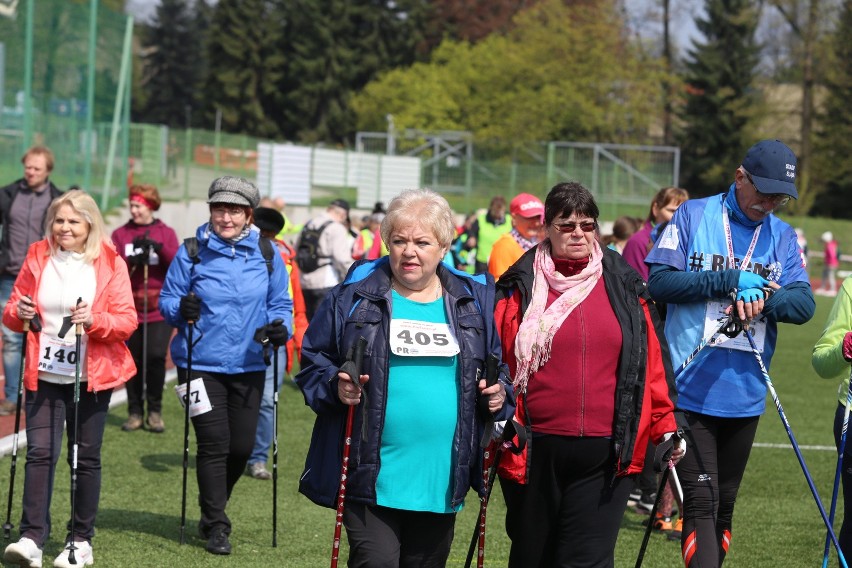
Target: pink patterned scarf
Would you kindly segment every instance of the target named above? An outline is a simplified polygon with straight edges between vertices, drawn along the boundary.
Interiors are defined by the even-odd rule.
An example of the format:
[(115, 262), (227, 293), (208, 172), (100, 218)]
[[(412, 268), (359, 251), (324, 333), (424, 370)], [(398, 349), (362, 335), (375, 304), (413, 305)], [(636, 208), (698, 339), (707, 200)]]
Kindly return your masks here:
[[(515, 341), (515, 354), (518, 362), (514, 385), (518, 391), (524, 392), (531, 375), (549, 360), (554, 336), (573, 309), (587, 297), (602, 275), (602, 251), (597, 241), (593, 241), (593, 248), (588, 265), (578, 275), (564, 276), (555, 270), (554, 262), (551, 256), (550, 240), (544, 240), (536, 251), (533, 268), (534, 278), (531, 300), (518, 331)], [(546, 308), (550, 288), (560, 293), (560, 297)]]

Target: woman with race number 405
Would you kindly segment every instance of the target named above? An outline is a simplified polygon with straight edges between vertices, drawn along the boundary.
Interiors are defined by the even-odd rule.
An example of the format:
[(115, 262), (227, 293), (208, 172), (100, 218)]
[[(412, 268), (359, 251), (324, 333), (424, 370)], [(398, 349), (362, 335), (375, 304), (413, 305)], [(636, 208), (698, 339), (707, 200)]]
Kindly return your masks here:
[[(87, 566), (93, 564), (92, 541), (101, 485), (101, 446), (111, 394), (137, 372), (126, 342), (138, 325), (126, 265), (110, 241), (96, 202), (80, 190), (67, 192), (54, 200), (47, 211), (45, 239), (31, 245), (3, 314), (3, 323), (18, 333), (37, 316), (41, 323), (41, 333), (28, 333), (25, 368), (27, 453), (19, 540), (5, 548), (4, 562), (18, 566), (41, 567), (43, 548), (51, 533), (50, 508), (56, 465), (60, 456), (63, 426), (67, 425), (69, 464), (76, 475), (76, 492), (72, 481), (72, 514), (65, 548), (55, 560), (53, 567)], [(77, 351), (76, 326), (82, 327)], [(78, 450), (76, 464), (71, 460), (74, 448)], [(75, 565), (69, 558), (73, 541)], [(75, 382), (79, 387), (79, 397), (75, 402)]]
[[(442, 262), (456, 232), (448, 201), (431, 190), (406, 190), (392, 200), (381, 226), (381, 236), (390, 251), (386, 258), (353, 264), (346, 278), (321, 305), (305, 335), (298, 383), (309, 406), (318, 414), (299, 490), (317, 504), (334, 508), (340, 485), (344, 426), (349, 409), (355, 407), (342, 517), (349, 543), (348, 566), (441, 567), (447, 563), (456, 516), (470, 487), (482, 492), (480, 441), (485, 423), (477, 411), (478, 397), (486, 397), (489, 411), (505, 419), (512, 415), (511, 387), (500, 380), (488, 388), (483, 375), (488, 355), (500, 356), (499, 342), (493, 322), (494, 288), (490, 274), (471, 275), (457, 271)], [(360, 377), (353, 377), (346, 360), (361, 337), (367, 345)]]
[[(503, 452), (499, 472), (507, 507), (506, 526), (511, 542), (509, 567), (613, 567), (616, 540), (635, 474), (641, 471), (649, 438), (657, 445), (675, 433), (673, 373), (655, 309), (640, 276), (614, 251), (601, 247), (596, 239), (599, 210), (590, 192), (577, 182), (554, 185), (545, 200), (544, 213), (546, 239), (521, 257), (498, 281), (496, 318), (505, 358), (511, 369), (518, 400), (516, 419), (527, 427), (527, 449), (519, 455)], [(678, 444), (671, 457), (675, 464), (686, 450)]]

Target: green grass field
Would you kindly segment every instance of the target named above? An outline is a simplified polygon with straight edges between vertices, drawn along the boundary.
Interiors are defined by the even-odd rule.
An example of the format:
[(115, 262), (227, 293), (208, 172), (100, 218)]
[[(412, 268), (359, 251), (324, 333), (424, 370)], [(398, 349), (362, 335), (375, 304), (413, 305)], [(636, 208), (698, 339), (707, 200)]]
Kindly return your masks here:
[[(189, 474), (187, 544), (178, 544), (181, 505), (182, 415), (172, 389), (167, 387), (165, 406), (166, 434), (158, 435), (142, 431), (126, 433), (119, 430), (127, 412), (123, 405), (111, 411), (105, 433), (103, 487), (94, 548), (97, 567), (165, 566), (196, 567), (239, 566), (314, 567), (329, 564), (334, 512), (314, 505), (296, 492), (314, 417), (297, 390), (290, 383), (283, 388), (279, 424), (279, 459), (278, 548), (271, 548), (272, 483), (245, 478), (238, 483), (227, 511), (233, 522), (233, 555), (221, 558), (206, 553), (197, 534), (197, 490), (194, 467)], [(821, 564), (825, 528), (773, 404), (769, 398), (737, 504), (732, 545), (725, 567), (811, 567)], [(799, 446), (832, 446), (831, 428), (837, 384), (819, 379), (810, 367), (811, 348), (822, 330), (832, 299), (817, 297), (817, 315), (807, 326), (782, 326), (778, 350), (770, 372)], [(59, 464), (52, 508), (54, 532), (45, 550), (45, 566), (59, 552), (69, 509), (69, 470), (64, 460)], [(509, 544), (503, 529), (505, 508), (497, 485), (489, 509), (486, 566), (505, 566)], [(628, 511), (624, 518), (616, 550), (616, 567), (633, 567), (642, 538), (644, 517)], [(830, 451), (804, 448), (803, 453), (827, 509), (830, 499), (837, 454)], [(463, 566), (479, 503), (471, 494), (464, 511), (459, 514), (449, 566)], [(651, 538), (643, 565), (649, 567), (680, 567), (679, 545), (658, 534)], [(17, 474), (12, 520), (17, 527), (20, 517), (20, 499), (23, 486), (23, 451)], [(8, 487), (10, 457), (0, 459), (0, 488)]]

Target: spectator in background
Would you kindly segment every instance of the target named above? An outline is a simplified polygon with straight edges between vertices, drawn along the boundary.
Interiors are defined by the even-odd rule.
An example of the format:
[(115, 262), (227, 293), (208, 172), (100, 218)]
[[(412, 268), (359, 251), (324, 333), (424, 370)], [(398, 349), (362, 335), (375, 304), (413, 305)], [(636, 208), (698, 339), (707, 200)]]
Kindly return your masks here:
[(802, 228), (795, 228), (797, 239), (797, 243), (799, 247), (804, 267), (807, 267), (808, 261), (807, 263), (808, 252), (809, 252), (807, 239)]
[(648, 268), (644, 261), (653, 244), (654, 229), (661, 224), (670, 221), (678, 206), (689, 199), (689, 195), (686, 190), (675, 187), (667, 187), (658, 191), (652, 200), (648, 215), (643, 226), (635, 233), (631, 237), (625, 245), (622, 254), (626, 261), (647, 281), (649, 274)]
[(613, 225), (612, 234), (608, 235), (603, 238), (603, 244), (612, 250), (622, 254), (625, 245), (629, 238), (641, 227), (641, 221), (637, 222), (636, 218), (629, 216), (621, 216), (616, 219)]
[[(629, 238), (622, 252), (623, 257), (647, 282), (648, 270), (645, 259), (659, 232), (671, 219), (674, 213), (681, 204), (689, 199), (688, 191), (675, 187), (666, 187), (659, 190), (652, 199), (647, 217), (640, 229)], [(658, 486), (657, 477), (653, 467), (654, 445), (648, 444), (644, 468), (637, 478), (637, 486), (631, 494), (629, 504), (642, 514), (649, 514), (654, 503)], [(682, 525), (682, 517), (678, 519), (677, 525), (672, 525), (671, 514), (674, 497), (670, 486), (666, 488), (657, 512), (658, 518), (650, 520), (658, 530), (679, 530)], [(657, 302), (657, 306), (661, 319), (665, 319), (665, 306)]]
[(470, 250), (476, 247), (475, 264), (475, 273), (487, 272), (488, 266), (488, 260), (493, 246), (499, 237), (512, 229), (511, 219), (506, 216), (506, 201), (501, 195), (492, 199), (486, 212), (478, 215), (468, 231), (468, 235), (465, 245)]
[[(49, 179), (54, 166), (54, 155), (46, 146), (34, 146), (25, 153), (21, 160), (24, 171), (23, 177), (0, 189), (0, 223), (2, 227), (2, 237), (0, 241), (0, 305), (5, 305), (11, 294), (13, 285), (31, 244), (44, 238), (46, 216), (49, 204), (62, 193)], [(15, 413), (18, 396), (22, 337), (4, 325), (2, 329), (3, 347), (3, 364), (5, 376), (5, 400), (0, 401), (0, 417)]]
[(837, 294), (836, 273), (839, 266), (839, 255), (838, 244), (831, 231), (825, 231), (821, 236), (821, 240), (824, 245), (824, 265), (822, 275), (822, 281), (817, 293), (821, 295), (835, 296)]
[(274, 377), (274, 365), (267, 366), (254, 447), (247, 463), (246, 474), (255, 479), (268, 480), (272, 477), (266, 466), (269, 451), (273, 438), (273, 415), (275, 408), (273, 396), (275, 391), (273, 380), (277, 380), (279, 389), (283, 381), (282, 369), (289, 375), (292, 369), (294, 360), (300, 355), (303, 337), (308, 325), (299, 276), (299, 270), (294, 261), (295, 250), (285, 242), (276, 238), (284, 225), (284, 216), (273, 208), (259, 207), (254, 210), (254, 223), (260, 230), (261, 236), (271, 240), (279, 252), (289, 275), (289, 293), (293, 303), (293, 335), (286, 343), (285, 363), (279, 367), (279, 377)]
[(496, 280), (526, 252), (540, 241), (544, 233), (542, 224), (544, 213), (544, 206), (540, 199), (528, 193), (521, 193), (511, 200), (510, 207), (512, 230), (508, 233), (501, 235), (494, 244), (488, 263), (488, 270)]
[(164, 431), (164, 423), (162, 417), (162, 397), (164, 388), (166, 368), (166, 352), (171, 338), (172, 330), (158, 310), (159, 294), (169, 266), (177, 251), (179, 245), (176, 233), (173, 229), (153, 216), (160, 206), (161, 200), (157, 189), (152, 185), (133, 185), (129, 191), (129, 206), (131, 219), (112, 233), (112, 240), (118, 252), (128, 264), (135, 308), (139, 326), (127, 342), (135, 363), (137, 372), (126, 384), (128, 407), (128, 419), (122, 426), (123, 431), (135, 431), (143, 426), (144, 407), (147, 403), (147, 427), (151, 432), (160, 433)]
[(472, 212), (467, 215), (463, 224), (457, 228), (457, 236), (452, 243), (451, 247), (451, 251), (454, 261), (455, 268), (473, 275), (475, 269), (476, 247), (475, 238), (468, 242), (470, 234), (470, 230), (476, 220), (477, 216), (476, 212)]
[(307, 318), (311, 320), (319, 305), (333, 287), (342, 281), (353, 261), (351, 254), (351, 241), (347, 225), (350, 207), (348, 202), (342, 199), (336, 199), (330, 203), (325, 212), (307, 222), (300, 236), (296, 247), (298, 259), (300, 249), (311, 235), (311, 231), (320, 231), (316, 241), (316, 248), (318, 256), (318, 268), (309, 271), (306, 265), (300, 263), (302, 290), (305, 302)]

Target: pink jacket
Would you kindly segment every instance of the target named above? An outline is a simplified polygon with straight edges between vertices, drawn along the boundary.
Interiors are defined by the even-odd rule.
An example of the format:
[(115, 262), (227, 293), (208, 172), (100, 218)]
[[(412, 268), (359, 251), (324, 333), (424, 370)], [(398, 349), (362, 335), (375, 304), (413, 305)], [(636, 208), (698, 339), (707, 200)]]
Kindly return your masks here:
[[(111, 245), (103, 245), (101, 253), (94, 263), (96, 278), (96, 293), (92, 308), (93, 324), (85, 332), (88, 336), (87, 360), (88, 390), (97, 392), (114, 388), (122, 384), (136, 374), (136, 367), (125, 342), (137, 328), (137, 319), (126, 265)], [(30, 247), (2, 316), (3, 323), (13, 331), (23, 332), (23, 322), (16, 317), (17, 302), (23, 294), (37, 299), (43, 270), (49, 258), (48, 240), (40, 240)], [(28, 338), (26, 353), (27, 366), (24, 373), (24, 383), (27, 390), (37, 390), (39, 345), (38, 335), (34, 333)]]

